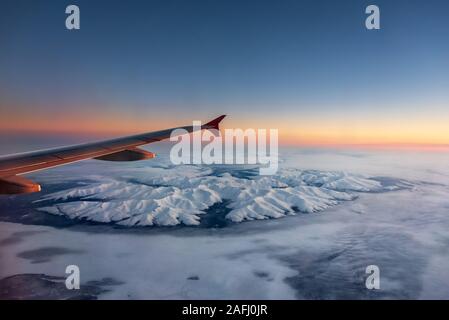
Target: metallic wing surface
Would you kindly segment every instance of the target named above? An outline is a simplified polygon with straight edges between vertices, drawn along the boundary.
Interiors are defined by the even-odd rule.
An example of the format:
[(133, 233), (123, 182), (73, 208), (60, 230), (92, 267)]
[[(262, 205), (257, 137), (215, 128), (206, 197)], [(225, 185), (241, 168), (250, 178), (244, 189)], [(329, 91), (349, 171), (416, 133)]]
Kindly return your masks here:
[[(190, 133), (198, 128), (191, 126), (184, 126), (158, 131), (150, 132), (102, 141), (37, 151), (5, 156), (0, 157), (0, 194), (17, 194), (35, 192), (42, 190), (39, 184), (25, 178), (20, 175), (44, 169), (88, 159), (95, 159), (107, 161), (132, 161), (155, 158), (154, 154), (138, 147), (144, 145), (163, 140), (169, 138), (172, 132), (177, 129), (183, 129)], [(201, 129), (219, 129), (219, 124), (226, 115), (223, 115), (201, 126)]]

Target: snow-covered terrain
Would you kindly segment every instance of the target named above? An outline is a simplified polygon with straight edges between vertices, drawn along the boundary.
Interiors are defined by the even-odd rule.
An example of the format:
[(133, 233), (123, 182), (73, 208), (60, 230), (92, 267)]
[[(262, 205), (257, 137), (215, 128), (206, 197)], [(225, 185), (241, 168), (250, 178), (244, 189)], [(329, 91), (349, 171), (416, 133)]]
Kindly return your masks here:
[(191, 225), (198, 225), (203, 214), (213, 205), (228, 200), (229, 202), (226, 218), (234, 222), (282, 217), (300, 212), (307, 213), (322, 211), (343, 201), (356, 200), (358, 192), (381, 192), (401, 189), (411, 185), (401, 181), (385, 186), (378, 180), (364, 175), (310, 170), (285, 169), (273, 176), (254, 176), (250, 178), (235, 177), (229, 173), (214, 174), (213, 168), (196, 166), (178, 166), (171, 168), (145, 168), (134, 172), (126, 179), (106, 179), (83, 186), (48, 194), (36, 202), (51, 202), (51, 206), (43, 206), (38, 210), (57, 215), (64, 215), (72, 219), (84, 219), (98, 222), (113, 223), (129, 226), (171, 226), (180, 224)]
[[(5, 296), (28, 296), (37, 292), (42, 297), (66, 297), (73, 294), (47, 281), (66, 277), (65, 268), (75, 263), (81, 270), (81, 288), (89, 295), (103, 299), (326, 299), (449, 299), (449, 249), (449, 153), (371, 152), (348, 150), (332, 150), (282, 149), (282, 168), (275, 177), (257, 177), (250, 168), (185, 166), (170, 167), (162, 149), (155, 160), (124, 164), (88, 161), (31, 174), (30, 178), (43, 184), (43, 193), (0, 198), (0, 289), (21, 287), (19, 292), (10, 292)], [(154, 227), (161, 221), (179, 223), (177, 228), (141, 227), (118, 227), (117, 224), (138, 217), (146, 221), (146, 215), (152, 214)], [(365, 285), (368, 265), (377, 265), (380, 270), (380, 290), (368, 290)], [(252, 207), (259, 214), (261, 205), (270, 207), (274, 213), (248, 223), (232, 223), (231, 218), (258, 219), (250, 215)], [(74, 212), (79, 209), (86, 219), (100, 221), (122, 212), (115, 207), (118, 203), (124, 206), (124, 219), (111, 220), (110, 224), (84, 222)], [(223, 215), (224, 227), (216, 228), (203, 223), (215, 215)], [(189, 215), (163, 214), (162, 210), (172, 213), (178, 202), (188, 208)], [(162, 216), (141, 209), (150, 204), (158, 204)], [(301, 201), (311, 209), (319, 214), (299, 214)], [(44, 207), (58, 209), (57, 215), (35, 210)], [(199, 221), (200, 227), (184, 227), (185, 221)], [(234, 212), (242, 215), (224, 217)], [(81, 211), (81, 206), (85, 201), (87, 207)], [(276, 215), (283, 219), (268, 219)], [(130, 211), (140, 213), (132, 217)]]

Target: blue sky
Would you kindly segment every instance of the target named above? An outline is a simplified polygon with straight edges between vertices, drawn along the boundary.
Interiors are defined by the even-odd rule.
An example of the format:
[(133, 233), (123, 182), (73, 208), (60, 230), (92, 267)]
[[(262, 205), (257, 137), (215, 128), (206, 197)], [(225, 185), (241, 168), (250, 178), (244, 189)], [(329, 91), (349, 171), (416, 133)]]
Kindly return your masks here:
[[(99, 1), (2, 1), (0, 16), (0, 111), (4, 121), (29, 116), (30, 112), (38, 113), (37, 122), (43, 119), (60, 119), (80, 112), (92, 118), (107, 114), (118, 119), (123, 115), (165, 119), (175, 115), (181, 119), (203, 118), (223, 113), (242, 119), (273, 119), (281, 124), (286, 119), (308, 119), (312, 121), (349, 118), (355, 121), (411, 115), (414, 119), (426, 114), (435, 117), (448, 117), (449, 88), (449, 25), (447, 21), (448, 1), (254, 1)], [(76, 3), (81, 9), (81, 31), (65, 30), (65, 6)], [(381, 30), (370, 31), (365, 28), (365, 7), (370, 4), (379, 5), (381, 12)]]

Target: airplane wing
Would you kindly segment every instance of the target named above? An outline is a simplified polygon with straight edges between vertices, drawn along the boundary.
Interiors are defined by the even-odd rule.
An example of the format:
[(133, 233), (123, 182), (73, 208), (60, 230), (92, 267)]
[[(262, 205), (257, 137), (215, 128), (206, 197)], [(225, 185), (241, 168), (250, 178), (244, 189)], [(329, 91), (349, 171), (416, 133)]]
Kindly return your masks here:
[[(35, 171), (93, 158), (95, 159), (109, 161), (132, 161), (155, 158), (155, 154), (136, 147), (143, 145), (163, 140), (169, 138), (173, 130), (179, 129), (183, 129), (189, 132), (193, 132), (195, 128), (191, 126), (180, 127), (163, 130), (96, 142), (31, 152), (11, 155), (0, 157), (0, 194), (16, 194), (36, 192), (41, 190), (40, 185), (19, 175)], [(201, 126), (201, 129), (219, 129), (219, 124), (226, 115), (223, 115)]]

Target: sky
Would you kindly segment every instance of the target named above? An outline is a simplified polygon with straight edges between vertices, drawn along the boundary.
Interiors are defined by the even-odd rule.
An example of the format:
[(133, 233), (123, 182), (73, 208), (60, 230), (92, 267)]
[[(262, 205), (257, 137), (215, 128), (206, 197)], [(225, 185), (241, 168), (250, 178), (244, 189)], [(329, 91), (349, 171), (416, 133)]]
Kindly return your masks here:
[[(118, 1), (111, 0), (51, 1), (3, 0), (0, 9), (0, 132), (4, 137), (28, 133), (35, 137), (62, 134), (92, 136), (125, 134), (191, 124), (191, 120), (208, 120), (222, 114), (228, 114), (224, 128), (277, 128), (283, 145), (449, 145), (449, 24), (449, 2), (436, 0), (357, 1), (305, 0), (262, 0)], [(65, 7), (71, 4), (79, 5), (81, 15), (81, 30), (65, 29)], [(371, 4), (379, 5), (381, 30), (365, 29), (365, 8)]]

